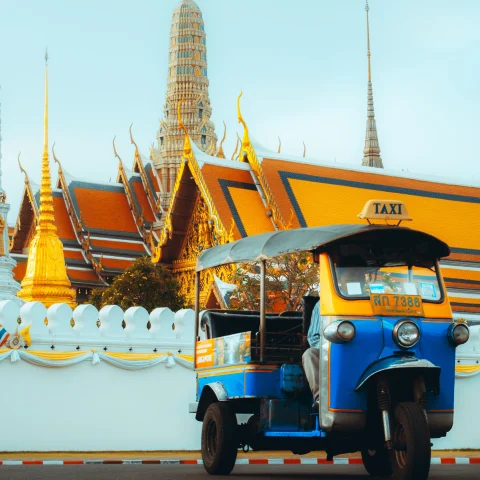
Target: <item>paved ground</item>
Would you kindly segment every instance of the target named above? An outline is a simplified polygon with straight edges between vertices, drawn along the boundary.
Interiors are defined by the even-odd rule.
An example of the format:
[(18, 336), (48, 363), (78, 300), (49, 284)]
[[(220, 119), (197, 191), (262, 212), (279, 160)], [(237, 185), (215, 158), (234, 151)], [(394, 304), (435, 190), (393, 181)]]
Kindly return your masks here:
[[(228, 477), (210, 477), (201, 466), (177, 465), (166, 465), (162, 466), (148, 465), (74, 465), (72, 466), (0, 466), (0, 479), (17, 480), (46, 479), (97, 480), (146, 480), (151, 479), (174, 480), (184, 480), (195, 479), (202, 480)], [(361, 480), (372, 479), (365, 472), (362, 466), (353, 465), (349, 466), (328, 465), (308, 466), (283, 466), (272, 465), (268, 466), (236, 466), (231, 477), (232, 479), (265, 480), (293, 480), (314, 479), (323, 480), (348, 479)], [(480, 478), (480, 465), (432, 465), (429, 480), (444, 479), (471, 479)]]

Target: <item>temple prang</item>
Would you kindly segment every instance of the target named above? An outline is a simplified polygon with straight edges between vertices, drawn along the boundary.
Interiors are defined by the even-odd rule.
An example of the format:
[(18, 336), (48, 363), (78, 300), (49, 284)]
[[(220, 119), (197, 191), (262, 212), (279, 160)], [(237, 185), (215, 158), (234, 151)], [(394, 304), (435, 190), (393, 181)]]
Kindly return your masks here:
[(209, 84), (208, 78), (206, 36), (202, 13), (197, 4), (192, 0), (181, 0), (173, 13), (170, 40), (167, 89), (164, 111), (164, 117), (160, 123), (160, 127), (157, 133), (157, 148), (152, 148), (151, 157), (160, 177), (162, 186), (161, 201), (161, 207), (167, 208), (172, 194), (183, 151), (183, 133), (178, 124), (177, 111), (179, 102), (183, 101), (183, 118), (192, 140), (204, 152), (216, 152), (217, 138), (214, 125), (210, 118), (212, 113), (208, 90)]

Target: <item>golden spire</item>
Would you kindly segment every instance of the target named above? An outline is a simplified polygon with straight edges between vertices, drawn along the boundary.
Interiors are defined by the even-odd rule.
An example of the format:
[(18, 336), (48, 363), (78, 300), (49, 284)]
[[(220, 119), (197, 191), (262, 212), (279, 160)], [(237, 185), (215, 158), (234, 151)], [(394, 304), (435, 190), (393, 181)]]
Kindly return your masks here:
[(362, 166), (368, 166), (372, 167), (383, 168), (383, 162), (381, 157), (375, 118), (373, 96), (373, 92), (371, 78), (371, 60), (370, 43), (369, 20), (369, 12), (370, 8), (367, 0), (365, 5), (367, 26), (367, 47), (368, 69), (367, 98), (367, 117), (365, 141), (364, 154), (362, 162)]
[(216, 157), (225, 159), (226, 158), (225, 155), (223, 148), (223, 142), (225, 141), (226, 137), (226, 125), (224, 121), (224, 134), (217, 152)]
[(39, 301), (48, 307), (56, 303), (66, 303), (73, 307), (76, 305), (75, 300), (76, 295), (67, 275), (62, 243), (58, 237), (55, 222), (48, 149), (48, 54), (46, 50), (45, 55), (46, 66), (45, 73), (44, 135), (44, 148), (42, 160), (42, 167), (39, 217), (35, 235), (30, 244), (26, 274), (22, 282), (22, 288), (17, 295), (26, 302)]
[(370, 44), (369, 23), (369, 10), (370, 8), (368, 4), (368, 0), (366, 0), (366, 4), (365, 8), (366, 12), (367, 32), (367, 48), (368, 68), (368, 82), (371, 82), (371, 64), (370, 59), (371, 55), (370, 48)]
[(279, 142), (278, 151), (277, 153), (280, 154), (281, 152), (281, 147), (282, 143), (280, 137), (278, 137)]

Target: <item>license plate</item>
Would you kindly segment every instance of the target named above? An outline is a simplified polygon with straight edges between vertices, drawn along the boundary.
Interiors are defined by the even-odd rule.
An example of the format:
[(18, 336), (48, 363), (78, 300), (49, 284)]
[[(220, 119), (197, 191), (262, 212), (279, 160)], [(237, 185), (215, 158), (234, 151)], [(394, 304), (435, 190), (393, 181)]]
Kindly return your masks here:
[(370, 299), (374, 315), (389, 316), (400, 316), (402, 315), (420, 317), (424, 317), (423, 305), (421, 296), (417, 295), (391, 294), (371, 294)]

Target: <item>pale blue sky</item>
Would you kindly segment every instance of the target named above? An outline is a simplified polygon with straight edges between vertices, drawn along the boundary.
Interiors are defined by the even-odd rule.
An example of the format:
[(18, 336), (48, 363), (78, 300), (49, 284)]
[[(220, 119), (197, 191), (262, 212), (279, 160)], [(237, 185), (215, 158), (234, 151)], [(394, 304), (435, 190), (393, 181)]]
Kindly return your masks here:
[[(21, 149), (24, 167), (38, 182), (42, 155), (44, 48), (48, 44), (50, 84), (50, 138), (65, 169), (73, 175), (108, 181), (116, 177), (117, 163), (110, 143), (117, 134), (117, 149), (127, 166), (131, 166), (134, 148), (129, 144), (128, 127), (133, 121), (135, 138), (145, 155), (156, 136), (165, 94), (170, 22), (177, 0), (84, 0), (80, 2), (56, 0), (0, 0), (0, 71), (3, 149), (3, 184), (12, 208), (9, 224), (16, 218), (24, 181), (15, 161)], [(310, 157), (360, 166), (365, 132), (367, 79), (364, 0), (198, 0), (206, 25), (211, 99), (218, 137), (222, 135), (224, 119), (228, 125), (226, 156), (233, 151), (236, 131), (242, 132), (236, 120), (236, 97), (243, 88), (243, 112), (252, 136), (274, 150), (281, 136), (284, 152), (301, 156), (304, 139)], [(480, 2), (476, 0), (370, 0), (372, 68), (376, 118), (385, 168), (471, 180), (480, 185), (479, 151), (480, 107)]]

